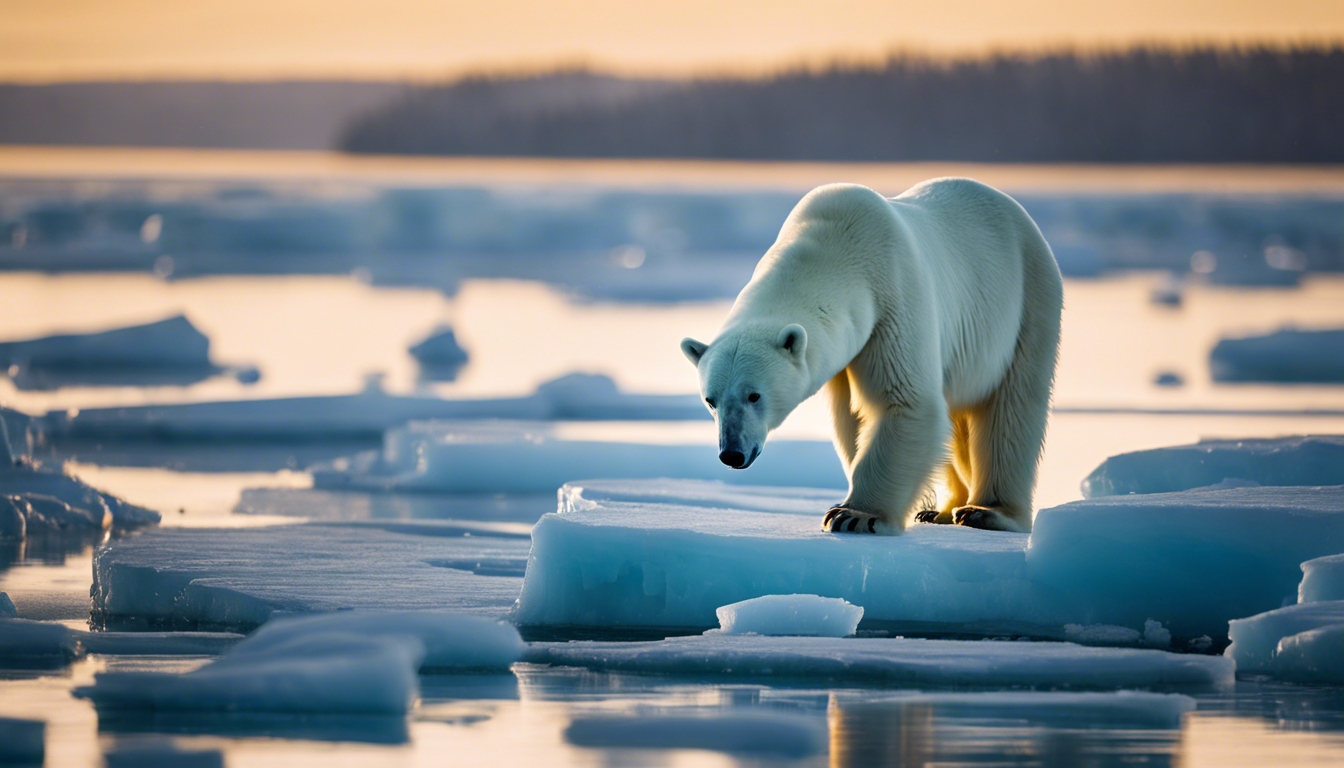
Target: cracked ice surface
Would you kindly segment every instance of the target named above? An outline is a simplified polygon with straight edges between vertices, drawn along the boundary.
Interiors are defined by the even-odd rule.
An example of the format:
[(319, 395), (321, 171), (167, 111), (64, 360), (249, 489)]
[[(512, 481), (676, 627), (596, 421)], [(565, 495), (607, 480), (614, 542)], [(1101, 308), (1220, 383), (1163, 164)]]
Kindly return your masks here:
[(504, 615), (516, 597), (522, 580), (512, 575), (478, 575), (466, 567), (445, 567), (434, 562), (516, 562), (527, 555), (526, 526), (477, 524), (425, 524), (301, 524), (249, 529), (180, 529), (153, 532), (113, 542), (95, 554), (92, 610), (96, 621), (107, 625), (154, 625), (181, 628), (252, 628), (279, 612), (316, 612), (361, 608), (385, 610), (442, 609), (497, 617)]

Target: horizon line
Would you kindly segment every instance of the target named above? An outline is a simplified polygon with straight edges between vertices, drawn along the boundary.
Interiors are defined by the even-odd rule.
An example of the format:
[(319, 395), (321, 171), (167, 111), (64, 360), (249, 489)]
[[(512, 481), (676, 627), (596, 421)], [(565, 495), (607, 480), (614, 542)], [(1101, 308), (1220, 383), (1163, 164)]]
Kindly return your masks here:
[(1137, 52), (1184, 53), (1207, 51), (1245, 53), (1272, 51), (1287, 53), (1344, 51), (1344, 36), (1329, 38), (1215, 40), (1210, 38), (1181, 40), (1140, 39), (1124, 42), (1045, 41), (1035, 44), (998, 43), (964, 48), (942, 48), (926, 45), (893, 45), (880, 54), (797, 54), (762, 63), (738, 62), (684, 66), (652, 67), (600, 61), (597, 57), (559, 56), (551, 60), (406, 67), (370, 67), (352, 68), (313, 66), (235, 67), (231, 69), (148, 67), (127, 68), (77, 67), (67, 73), (49, 72), (0, 72), (0, 85), (31, 86), (106, 83), (243, 83), (310, 82), (440, 84), (476, 79), (512, 79), (564, 74), (583, 74), (633, 80), (691, 81), (698, 80), (766, 80), (802, 73), (872, 69), (897, 61), (908, 61), (947, 64), (1005, 59), (1041, 59), (1055, 56), (1100, 57)]

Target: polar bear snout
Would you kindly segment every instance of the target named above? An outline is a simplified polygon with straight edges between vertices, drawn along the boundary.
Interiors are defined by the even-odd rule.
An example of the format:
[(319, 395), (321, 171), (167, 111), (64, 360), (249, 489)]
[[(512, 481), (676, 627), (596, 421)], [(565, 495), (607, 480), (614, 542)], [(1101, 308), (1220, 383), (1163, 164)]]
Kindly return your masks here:
[(727, 466), (734, 469), (745, 469), (749, 467), (760, 453), (759, 448), (752, 448), (749, 453), (745, 454), (741, 451), (733, 449), (726, 449), (721, 451), (719, 455), (720, 461)]
[(719, 455), (720, 461), (731, 468), (738, 469), (744, 468), (746, 463), (746, 457), (742, 452), (734, 450), (724, 450)]

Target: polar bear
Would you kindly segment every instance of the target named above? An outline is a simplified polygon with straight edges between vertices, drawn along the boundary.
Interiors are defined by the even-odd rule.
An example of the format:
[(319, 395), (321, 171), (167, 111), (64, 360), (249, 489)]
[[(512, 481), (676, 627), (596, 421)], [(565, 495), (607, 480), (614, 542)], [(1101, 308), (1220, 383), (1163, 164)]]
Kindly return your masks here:
[[(766, 437), (797, 405), (826, 385), (831, 398), (836, 446), (851, 485), (845, 500), (824, 514), (822, 528), (829, 532), (900, 533), (913, 513), (918, 521), (1011, 531), (1030, 531), (1037, 465), (1043, 444), (1060, 334), (1063, 282), (1049, 246), (1027, 212), (1008, 195), (970, 179), (946, 178), (927, 181), (890, 200), (860, 185), (832, 184), (810, 191), (791, 212), (711, 344), (684, 338), (680, 348), (698, 369), (701, 394), (718, 424), (720, 459), (731, 468), (746, 469), (760, 454)], [(939, 509), (918, 509), (940, 467), (949, 493)]]

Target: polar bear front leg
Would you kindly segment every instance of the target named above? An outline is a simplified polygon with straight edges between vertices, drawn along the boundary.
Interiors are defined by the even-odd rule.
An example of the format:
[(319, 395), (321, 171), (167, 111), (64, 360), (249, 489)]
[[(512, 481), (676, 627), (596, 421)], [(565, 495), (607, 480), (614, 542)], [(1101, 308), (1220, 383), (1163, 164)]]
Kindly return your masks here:
[(898, 534), (904, 530), (907, 517), (921, 495), (935, 467), (946, 459), (944, 450), (947, 434), (947, 416), (940, 397), (934, 403), (921, 407), (889, 407), (879, 417), (864, 420), (858, 450), (851, 468), (850, 491), (845, 501), (828, 512), (823, 519), (823, 530), (838, 533), (861, 533)]

